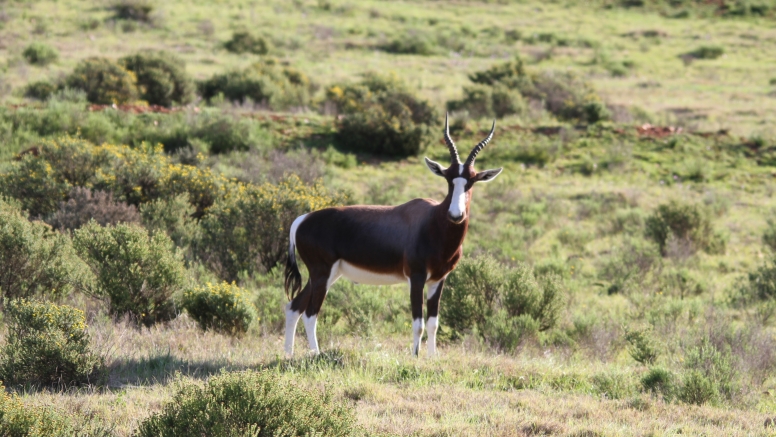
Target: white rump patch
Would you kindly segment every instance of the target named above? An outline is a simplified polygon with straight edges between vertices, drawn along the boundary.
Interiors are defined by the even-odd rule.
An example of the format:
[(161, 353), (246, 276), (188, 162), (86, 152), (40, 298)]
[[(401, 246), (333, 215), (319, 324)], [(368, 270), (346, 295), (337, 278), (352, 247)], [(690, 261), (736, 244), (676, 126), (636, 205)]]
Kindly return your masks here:
[(291, 251), (296, 245), (296, 233), (300, 224), (304, 221), (308, 214), (304, 214), (296, 218), (292, 223), (289, 234), (290, 245)]
[(405, 282), (406, 278), (402, 275), (378, 273), (360, 268), (343, 260), (339, 260), (339, 273), (356, 283), (374, 285), (391, 285)]
[(466, 193), (465, 188), (468, 181), (464, 178), (455, 178), (452, 182), (454, 186), (451, 203), (449, 211), (452, 217), (462, 217), (464, 214), (466, 206)]

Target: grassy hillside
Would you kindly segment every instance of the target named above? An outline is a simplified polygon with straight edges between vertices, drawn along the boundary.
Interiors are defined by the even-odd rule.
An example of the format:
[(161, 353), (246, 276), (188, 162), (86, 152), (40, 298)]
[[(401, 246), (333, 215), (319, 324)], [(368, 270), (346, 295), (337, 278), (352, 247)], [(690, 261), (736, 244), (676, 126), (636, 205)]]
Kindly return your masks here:
[[(159, 412), (179, 387), (229, 370), (264, 370), (314, 393), (325, 392), (354, 411), (359, 425), (375, 435), (772, 435), (776, 407), (776, 332), (773, 327), (776, 236), (776, 130), (776, 7), (764, 1), (739, 12), (739, 2), (647, 2), (516, 2), (172, 1), (156, 3), (60, 0), (0, 3), (0, 191), (19, 200), (33, 221), (60, 223), (75, 186), (110, 192), (145, 229), (163, 229), (180, 250), (185, 291), (227, 279), (244, 289), (259, 317), (241, 337), (201, 330), (173, 295), (178, 317), (146, 328), (113, 311), (106, 297), (91, 290), (62, 297), (42, 289), (35, 296), (85, 309), (92, 349), (105, 360), (104, 381), (79, 387), (11, 386), (26, 405), (52, 406), (91, 434), (130, 436), (150, 414)], [(571, 71), (606, 105), (606, 120), (562, 119), (539, 100), (526, 97), (523, 110), (498, 120), (494, 141), (478, 156), (477, 169), (505, 167), (497, 180), (474, 187), (469, 233), (463, 247), (467, 260), (490, 257), (503, 273), (528, 266), (538, 280), (561, 284), (562, 302), (555, 325), (541, 330), (504, 311), (507, 298), (490, 301), (486, 322), (458, 332), (441, 316), (440, 357), (410, 357), (411, 323), (406, 286), (356, 286), (342, 279), (329, 292), (318, 327), (322, 356), (309, 357), (300, 331), (295, 359), (282, 359), (282, 278), (242, 250), (240, 235), (216, 233), (244, 191), (272, 190), (292, 172), (300, 177), (305, 205), (336, 203), (398, 204), (419, 196), (442, 200), (446, 186), (425, 167), (423, 156), (446, 163), (440, 120), (448, 102), (462, 98), (473, 74), (518, 58), (534, 77), (561, 77)], [(62, 82), (86, 57), (116, 58), (161, 49), (184, 59), (186, 72), (199, 82), (271, 58), (311, 79), (309, 105), (278, 110), (266, 102), (229, 103), (222, 96), (206, 101), (199, 94), (189, 106), (144, 113), (147, 103), (134, 101), (125, 109), (95, 106), (66, 92), (44, 101), (25, 97), (25, 86), (36, 81)], [(408, 157), (389, 157), (343, 144), (341, 120), (330, 111), (331, 87), (355, 82), (371, 71), (399, 79), (435, 112), (429, 141)], [(453, 136), (462, 153), (486, 136), (491, 120), (459, 111), (453, 115)], [(224, 45), (243, 29), (266, 41), (267, 54), (231, 53)], [(59, 55), (45, 66), (31, 61), (26, 51), (33, 41), (53, 47)], [(157, 201), (169, 202), (185, 192), (175, 224)], [(238, 254), (233, 270), (214, 260), (217, 253)], [(121, 5), (148, 5), (147, 15), (125, 15)], [(1, 345), (9, 343), (9, 321), (3, 321)], [(441, 307), (461, 305), (443, 297)], [(164, 151), (141, 143), (162, 143)]]

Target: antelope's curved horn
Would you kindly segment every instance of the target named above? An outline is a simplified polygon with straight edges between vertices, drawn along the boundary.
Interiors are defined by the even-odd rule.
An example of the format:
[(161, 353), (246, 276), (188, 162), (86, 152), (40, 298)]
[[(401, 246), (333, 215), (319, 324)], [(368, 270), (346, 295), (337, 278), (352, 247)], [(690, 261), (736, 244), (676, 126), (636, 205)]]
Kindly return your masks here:
[(453, 141), (450, 136), (449, 132), (448, 119), (448, 115), (446, 112), (445, 122), (444, 135), (444, 139), (447, 146), (449, 150), (451, 157), (451, 163), (455, 165), (456, 164), (460, 164), (460, 159), (457, 150)]
[(495, 128), (495, 119), (494, 121), (491, 130), (488, 136), (473, 148), (468, 157), (465, 163), (465, 166), (470, 166), (474, 164), (477, 155), (489, 142), (492, 138), (494, 134)]

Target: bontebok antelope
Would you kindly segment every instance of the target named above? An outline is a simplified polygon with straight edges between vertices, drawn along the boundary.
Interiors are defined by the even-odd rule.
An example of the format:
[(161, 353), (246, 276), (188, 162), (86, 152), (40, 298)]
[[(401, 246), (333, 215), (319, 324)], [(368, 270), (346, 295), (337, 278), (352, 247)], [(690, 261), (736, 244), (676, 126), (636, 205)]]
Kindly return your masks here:
[[(409, 282), (413, 325), (413, 353), (417, 356), (423, 331), (423, 288), (428, 285), (427, 308), (428, 353), (435, 356), (439, 303), (445, 279), (454, 268), (462, 255), (462, 244), (467, 232), (473, 183), (493, 180), (501, 172), (502, 168), (476, 172), (473, 166), (477, 155), (493, 137), (495, 122), (488, 136), (473, 148), (465, 162), (461, 164), (457, 150), (450, 137), (447, 116), (445, 120), (444, 139), (451, 157), (451, 164), (447, 169), (426, 157), (425, 161), (431, 172), (447, 180), (448, 194), (441, 203), (428, 199), (415, 199), (398, 206), (352, 206), (328, 208), (306, 214), (295, 219), (290, 228), (290, 244), (285, 273), (285, 289), (290, 301), (286, 308), (285, 352), (287, 356), (293, 355), (294, 337), (298, 320), (302, 315), (311, 351), (319, 352), (316, 334), (317, 316), (330, 286), (342, 276), (358, 283), (381, 285)], [(309, 271), (309, 279), (304, 288), (295, 255), (295, 248)]]

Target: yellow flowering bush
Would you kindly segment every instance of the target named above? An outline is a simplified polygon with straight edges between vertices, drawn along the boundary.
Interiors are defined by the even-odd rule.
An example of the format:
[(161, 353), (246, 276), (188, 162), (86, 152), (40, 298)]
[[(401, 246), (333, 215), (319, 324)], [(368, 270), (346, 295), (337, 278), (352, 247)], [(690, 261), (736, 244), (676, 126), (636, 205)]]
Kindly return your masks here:
[(227, 180), (215, 174), (209, 169), (171, 163), (161, 145), (141, 144), (135, 147), (107, 144), (96, 146), (85, 140), (66, 136), (44, 141), (37, 156), (30, 154), (12, 165), (8, 172), (0, 175), (0, 193), (19, 200), (32, 217), (45, 217), (56, 211), (60, 203), (66, 200), (73, 187), (82, 187), (111, 192), (117, 201), (123, 201), (136, 206), (160, 198), (171, 198), (187, 192), (191, 203), (197, 208), (196, 217), (201, 216), (207, 208), (226, 193)]
[(322, 208), (343, 204), (347, 199), (343, 194), (329, 192), (321, 182), (307, 186), (294, 174), (277, 184), (266, 183), (262, 185), (239, 184), (222, 200), (215, 203), (201, 220), (202, 234), (198, 249), (200, 258), (223, 279), (230, 281), (236, 280), (241, 271), (250, 274), (261, 271), (268, 271), (285, 258), (288, 248), (288, 228), (296, 217)]
[(85, 92), (89, 101), (98, 104), (121, 104), (137, 99), (138, 93), (136, 85), (137, 79), (135, 74), (112, 60), (105, 58), (93, 57), (81, 61), (74, 70), (65, 80), (65, 86), (75, 89), (80, 89)]
[(99, 383), (104, 366), (102, 359), (91, 352), (89, 348), (89, 339), (83, 311), (67, 306), (21, 299), (8, 301), (5, 310), (5, 319), (8, 331), (7, 341), (0, 355), (0, 377), (6, 384), (15, 385), (56, 386), (69, 386), (87, 383)]
[(184, 293), (182, 301), (182, 306), (199, 325), (201, 329), (206, 330), (210, 329), (229, 335), (239, 335), (245, 333), (253, 321), (257, 319), (256, 309), (250, 301), (248, 294), (234, 283), (221, 282), (223, 283), (214, 285), (210, 283), (206, 285)]
[(53, 409), (30, 405), (25, 405), (19, 395), (7, 393), (5, 387), (0, 384), (0, 436), (15, 437), (60, 437), (77, 435), (77, 432), (70, 421)]

